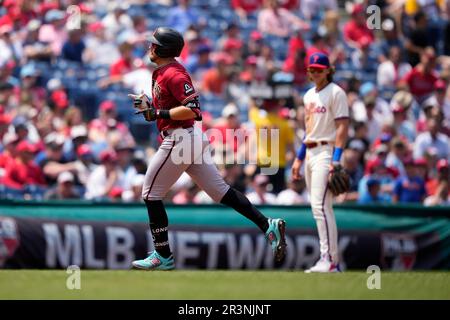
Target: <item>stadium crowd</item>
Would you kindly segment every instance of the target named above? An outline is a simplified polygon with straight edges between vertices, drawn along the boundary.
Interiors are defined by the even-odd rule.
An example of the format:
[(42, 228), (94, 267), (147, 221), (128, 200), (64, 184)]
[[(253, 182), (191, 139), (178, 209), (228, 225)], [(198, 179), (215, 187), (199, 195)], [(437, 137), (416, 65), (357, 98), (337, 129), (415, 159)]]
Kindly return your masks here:
[[(291, 181), (289, 169), (304, 132), (302, 96), (311, 85), (307, 78), (307, 59), (313, 52), (327, 53), (335, 67), (334, 81), (346, 90), (351, 113), (351, 130), (342, 162), (352, 178), (351, 192), (336, 199), (337, 202), (380, 203), (421, 203), (432, 206), (449, 204), (450, 62), (450, 0), (353, 1), (323, 0), (146, 0), (136, 1), (76, 0), (2, 0), (0, 21), (0, 197), (18, 199), (84, 199), (118, 201), (139, 201), (146, 167), (159, 141), (155, 127), (133, 113), (127, 93), (150, 92), (152, 65), (145, 55), (148, 45), (146, 38), (158, 25), (169, 26), (183, 33), (186, 45), (179, 60), (188, 69), (201, 96), (203, 115), (202, 130), (215, 129), (225, 133), (227, 129), (279, 129), (279, 155), (275, 161), (280, 169), (276, 175), (262, 176), (259, 165), (269, 150), (259, 149), (256, 164), (218, 164), (226, 181), (240, 191), (246, 192), (253, 203), (290, 205), (308, 202), (304, 181)], [(172, 189), (166, 200), (177, 204), (213, 202), (207, 195), (199, 190), (187, 175), (183, 175)], [(289, 79), (294, 92), (290, 99), (258, 99), (248, 93), (252, 83), (269, 82), (275, 79)], [(225, 137), (212, 141), (217, 157), (228, 153), (245, 156), (245, 145)], [(378, 17), (366, 12), (367, 7), (374, 4), (380, 9)], [(367, 28), (368, 19), (374, 22), (374, 28)]]

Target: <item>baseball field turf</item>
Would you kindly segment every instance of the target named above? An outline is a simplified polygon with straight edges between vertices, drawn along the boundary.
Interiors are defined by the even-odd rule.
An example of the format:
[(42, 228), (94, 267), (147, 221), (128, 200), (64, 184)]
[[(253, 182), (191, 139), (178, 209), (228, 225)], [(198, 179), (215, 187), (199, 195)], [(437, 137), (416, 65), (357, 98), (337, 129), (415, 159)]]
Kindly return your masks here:
[(68, 275), (65, 270), (0, 270), (0, 299), (450, 299), (450, 272), (381, 272), (381, 289), (368, 290), (366, 281), (370, 275), (362, 271), (347, 272), (339, 274), (305, 274), (300, 271), (192, 271), (150, 272), (133, 270), (127, 271), (101, 271), (81, 270), (81, 290), (69, 290), (66, 286)]

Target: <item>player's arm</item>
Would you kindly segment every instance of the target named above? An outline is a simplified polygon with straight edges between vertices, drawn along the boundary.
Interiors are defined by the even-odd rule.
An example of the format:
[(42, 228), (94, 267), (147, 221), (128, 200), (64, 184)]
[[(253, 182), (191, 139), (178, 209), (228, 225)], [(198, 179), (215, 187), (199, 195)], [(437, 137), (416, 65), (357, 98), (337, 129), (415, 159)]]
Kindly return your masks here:
[(199, 101), (197, 95), (188, 101), (183, 105), (178, 106), (169, 110), (160, 109), (156, 111), (156, 118), (159, 119), (186, 120), (190, 120), (193, 119), (201, 122), (202, 118)]
[(333, 170), (335, 164), (339, 163), (348, 138), (349, 120), (349, 108), (345, 91), (341, 90), (338, 90), (335, 95), (332, 107), (332, 110), (334, 114), (334, 118), (336, 131), (336, 135), (332, 161), (332, 165), (330, 169)]
[(306, 156), (306, 144), (304, 143), (304, 139), (303, 137), (302, 143), (297, 153), (291, 168), (292, 174), (292, 179), (295, 180), (299, 180), (301, 177), (300, 173), (301, 167)]
[(341, 118), (335, 119), (336, 129), (336, 133), (335, 146), (333, 154), (333, 158), (332, 162), (335, 163), (339, 163), (342, 154), (348, 138), (349, 120), (349, 118), (345, 117), (347, 118)]
[(194, 112), (189, 108), (185, 106), (179, 106), (168, 110), (168, 116), (170, 119), (177, 120), (187, 120), (194, 119), (196, 116)]
[(336, 135), (335, 146), (337, 147), (344, 148), (346, 144), (348, 137), (349, 122), (349, 118), (340, 118), (342, 119), (337, 119), (335, 120), (336, 128)]
[(168, 115), (170, 119), (177, 120), (187, 120), (196, 119), (198, 115), (190, 108), (186, 106), (179, 106), (168, 110), (169, 115)]

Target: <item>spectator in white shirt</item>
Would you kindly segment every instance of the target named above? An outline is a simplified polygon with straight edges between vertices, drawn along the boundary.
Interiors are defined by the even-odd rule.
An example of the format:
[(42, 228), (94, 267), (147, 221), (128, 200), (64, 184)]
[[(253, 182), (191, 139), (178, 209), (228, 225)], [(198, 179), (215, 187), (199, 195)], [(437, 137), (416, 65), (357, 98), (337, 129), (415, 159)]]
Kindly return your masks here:
[(110, 3), (109, 12), (102, 20), (102, 23), (106, 30), (106, 34), (108, 39), (112, 40), (116, 38), (119, 33), (124, 30), (133, 27), (133, 23), (131, 18), (126, 12), (129, 6), (129, 4), (122, 2), (123, 3), (115, 2)]
[(329, 10), (337, 11), (338, 7), (337, 0), (301, 0), (300, 3), (300, 9), (305, 19), (310, 20), (313, 18), (321, 17), (319, 16), (322, 11)]
[(101, 164), (93, 171), (89, 177), (86, 185), (87, 189), (85, 195), (86, 199), (101, 199), (109, 196), (110, 192), (114, 189), (121, 188), (123, 191), (124, 183), (124, 174), (117, 162), (117, 154), (112, 150), (106, 150), (100, 153), (100, 160)]
[(385, 88), (396, 88), (397, 82), (401, 79), (411, 70), (411, 66), (405, 62), (401, 62), (401, 47), (397, 46), (390, 47), (388, 60), (385, 61), (378, 66), (377, 77), (377, 81), (378, 87)]
[(86, 48), (83, 58), (85, 62), (101, 65), (110, 65), (116, 61), (120, 58), (120, 54), (117, 45), (113, 41), (106, 38), (105, 27), (101, 21), (96, 21), (89, 25), (87, 29), (89, 33), (88, 34), (86, 40)]
[(429, 117), (426, 123), (427, 131), (422, 133), (418, 135), (415, 141), (413, 154), (415, 159), (423, 158), (427, 149), (433, 148), (436, 149), (438, 159), (449, 159), (449, 140), (447, 136), (439, 132), (441, 127), (441, 120), (437, 117)]
[(94, 162), (94, 157), (91, 149), (88, 144), (83, 144), (78, 147), (76, 152), (77, 158), (75, 162), (76, 171), (76, 175), (79, 182), (85, 187), (86, 187), (89, 177), (93, 171), (98, 167)]
[(282, 205), (295, 205), (307, 203), (308, 199), (307, 200), (307, 195), (305, 191), (305, 183), (304, 179), (289, 181), (288, 185), (288, 189), (286, 189), (280, 192), (277, 197), (277, 204)]
[(392, 120), (393, 118), (391, 109), (388, 103), (384, 99), (379, 96), (377, 88), (375, 84), (371, 82), (366, 82), (361, 85), (359, 89), (359, 93), (360, 99), (356, 100), (351, 107), (352, 108), (353, 116), (354, 120), (358, 121), (369, 122), (371, 118), (368, 114), (367, 108), (366, 108), (368, 104), (373, 104), (373, 112), (372, 116), (380, 122), (382, 122), (385, 120)]

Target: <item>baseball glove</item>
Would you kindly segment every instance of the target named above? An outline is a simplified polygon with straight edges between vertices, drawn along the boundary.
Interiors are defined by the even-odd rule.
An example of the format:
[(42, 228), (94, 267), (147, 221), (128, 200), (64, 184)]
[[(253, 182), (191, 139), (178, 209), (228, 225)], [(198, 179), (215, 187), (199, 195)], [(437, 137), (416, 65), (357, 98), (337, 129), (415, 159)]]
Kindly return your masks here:
[(350, 190), (350, 177), (348, 174), (340, 164), (335, 164), (330, 172), (328, 178), (328, 187), (335, 197)]

